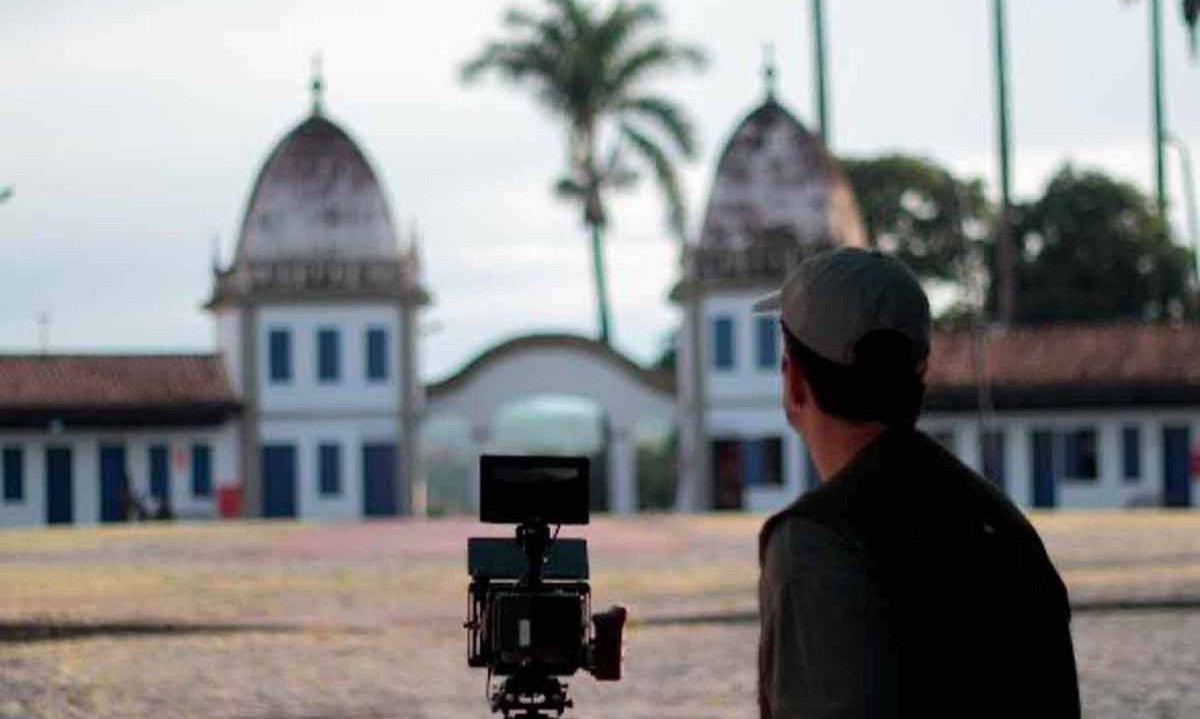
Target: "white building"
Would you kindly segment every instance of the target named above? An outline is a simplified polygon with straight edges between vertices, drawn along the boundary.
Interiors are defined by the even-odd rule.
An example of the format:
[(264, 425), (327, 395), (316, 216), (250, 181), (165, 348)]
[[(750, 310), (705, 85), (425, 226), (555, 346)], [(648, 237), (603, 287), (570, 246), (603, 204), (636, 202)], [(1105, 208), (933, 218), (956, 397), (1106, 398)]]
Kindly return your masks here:
[(77, 524), (124, 521), (135, 511), (135, 503), (151, 514), (163, 509), (178, 517), (212, 517), (217, 515), (219, 490), (237, 481), (236, 416), (239, 405), (218, 358), (211, 355), (72, 356), (68, 355), (0, 355), (0, 525)]
[[(311, 114), (276, 143), (252, 185), (231, 266), (216, 269), (209, 309), (216, 322), (216, 355), (0, 355), (0, 526), (123, 521), (138, 511), (185, 517), (250, 516), (344, 519), (424, 513), (425, 494), (420, 463), (421, 423), (433, 415), (456, 417), (468, 426), (472, 456), (489, 448), (499, 408), (538, 395), (583, 397), (601, 408), (605, 419), (607, 477), (595, 479), (611, 511), (637, 510), (636, 431), (642, 421), (676, 421), (680, 441), (679, 510), (779, 508), (819, 481), (801, 439), (787, 427), (781, 410), (777, 319), (752, 314), (752, 301), (777, 287), (800, 257), (833, 244), (862, 245), (867, 241), (850, 186), (825, 146), (770, 95), (738, 125), (720, 156), (700, 236), (683, 250), (681, 279), (671, 295), (684, 309), (675, 375), (641, 367), (593, 339), (560, 335), (518, 336), (482, 352), (458, 373), (426, 388), (419, 382), (418, 310), (429, 301), (414, 240), (398, 238), (380, 178), (358, 145), (322, 112), (318, 79)], [(984, 336), (937, 331), (933, 339), (924, 427), (1002, 488), (1020, 505), (1030, 507), (1192, 506), (1200, 450), (1200, 325), (1112, 324), (991, 331)]]
[(395, 230), (384, 189), (366, 157), (347, 133), (323, 115), (317, 80), (311, 115), (285, 135), (270, 153), (253, 184), (232, 266), (215, 271), (215, 289), (208, 306), (216, 320), (219, 351), (241, 403), (239, 470), (246, 514), (269, 517), (352, 518), (424, 512), (424, 489), (417, 459), (423, 391), (420, 383), (416, 339), (417, 312), (429, 299), (422, 285), (415, 237), (402, 247)]
[[(778, 317), (753, 314), (752, 302), (780, 286), (789, 268), (809, 252), (835, 244), (862, 245), (865, 238), (849, 185), (823, 145), (771, 96), (738, 125), (720, 157), (701, 233), (682, 253), (682, 277), (672, 296), (684, 309), (684, 325), (679, 335), (677, 377), (681, 446), (678, 507), (693, 511), (715, 508), (778, 509), (819, 481), (801, 439), (787, 426), (780, 404)], [(927, 378), (929, 390), (921, 425), (1025, 507), (1123, 507), (1141, 505), (1192, 506), (1195, 502), (1192, 484), (1200, 468), (1200, 325), (1113, 324), (993, 330), (983, 336), (935, 330)]]

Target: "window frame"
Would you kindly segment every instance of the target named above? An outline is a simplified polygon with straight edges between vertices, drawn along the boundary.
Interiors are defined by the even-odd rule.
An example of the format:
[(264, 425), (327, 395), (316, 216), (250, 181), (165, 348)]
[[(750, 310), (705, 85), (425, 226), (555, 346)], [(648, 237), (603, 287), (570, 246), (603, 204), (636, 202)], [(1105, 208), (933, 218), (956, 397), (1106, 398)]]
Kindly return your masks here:
[[(207, 442), (196, 442), (191, 445), (190, 460), (190, 484), (191, 494), (193, 498), (207, 499), (213, 497), (213, 452), (212, 445)], [(200, 472), (199, 468), (204, 468), (205, 472)]]
[(267, 374), (269, 383), (277, 385), (291, 384), (295, 376), (293, 358), (292, 335), (290, 328), (282, 327), (273, 327), (268, 329), (267, 338)]
[[(735, 317), (725, 314), (712, 316), (712, 369), (721, 372), (731, 372), (736, 369), (737, 361), (737, 342)], [(727, 354), (721, 351), (725, 348), (729, 348)], [(727, 344), (722, 342), (727, 338)]]
[(1142, 481), (1143, 473), (1142, 428), (1137, 424), (1127, 424), (1121, 426), (1121, 444), (1122, 482), (1128, 484), (1137, 484)]
[[(755, 341), (756, 367), (760, 370), (778, 370), (781, 359), (780, 338), (781, 332), (778, 319), (773, 316), (757, 316), (755, 320)], [(764, 347), (764, 341), (768, 345)]]
[(1008, 466), (1007, 455), (1008, 433), (1004, 428), (993, 428), (984, 430), (980, 435), (980, 460), (979, 464), (980, 474), (1000, 489), (1006, 490), (1008, 477)]
[(342, 373), (342, 350), (341, 333), (338, 327), (330, 326), (321, 326), (316, 329), (315, 338), (316, 380), (318, 384), (335, 384), (341, 381)]
[(2, 474), (3, 492), (3, 503), (8, 504), (15, 504), (24, 503), (26, 498), (25, 483), (25, 456), (24, 447), (20, 445), (6, 445), (0, 452), (0, 474)]
[(318, 495), (323, 498), (339, 497), (343, 494), (342, 467), (342, 445), (334, 441), (322, 441), (317, 445)]
[[(765, 435), (741, 439), (740, 462), (744, 488), (783, 489), (787, 484), (785, 464), (785, 444), (783, 435)], [(763, 481), (752, 481), (753, 477), (751, 470), (755, 462), (761, 462), (760, 471)]]
[[(367, 326), (365, 335), (364, 362), (365, 360), (364, 374), (367, 381), (374, 383), (386, 383), (389, 379), (389, 364), (388, 339), (389, 335), (388, 328), (380, 325)], [(376, 345), (374, 340), (378, 339), (378, 357), (375, 351)], [(375, 363), (378, 358), (378, 365)], [(373, 371), (377, 368), (378, 372)]]
[[(1098, 485), (1101, 477), (1101, 461), (1099, 449), (1099, 433), (1096, 425), (1083, 425), (1061, 429), (1054, 434), (1054, 464), (1058, 479), (1075, 484), (1086, 485)], [(1091, 446), (1091, 473), (1079, 473), (1079, 468), (1087, 463), (1086, 459), (1071, 456), (1083, 445), (1083, 437), (1089, 437)]]

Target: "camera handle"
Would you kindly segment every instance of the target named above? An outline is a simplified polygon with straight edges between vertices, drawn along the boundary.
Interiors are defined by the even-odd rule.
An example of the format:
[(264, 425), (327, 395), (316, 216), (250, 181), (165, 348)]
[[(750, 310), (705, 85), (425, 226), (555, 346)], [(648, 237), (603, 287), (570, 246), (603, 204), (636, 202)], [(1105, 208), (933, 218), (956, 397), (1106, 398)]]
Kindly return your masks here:
[(526, 580), (528, 586), (534, 587), (541, 586), (546, 553), (551, 543), (549, 524), (542, 522), (525, 522), (516, 527), (516, 541), (524, 548), (529, 564), (529, 570)]

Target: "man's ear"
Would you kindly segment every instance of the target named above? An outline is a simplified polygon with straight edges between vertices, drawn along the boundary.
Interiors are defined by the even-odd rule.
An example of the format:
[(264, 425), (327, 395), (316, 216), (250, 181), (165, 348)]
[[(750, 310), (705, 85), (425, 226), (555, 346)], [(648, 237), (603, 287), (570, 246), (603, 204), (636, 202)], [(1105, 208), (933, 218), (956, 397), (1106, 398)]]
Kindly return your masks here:
[(785, 351), (782, 360), (781, 369), (783, 384), (783, 401), (785, 411), (789, 417), (800, 410), (803, 405), (810, 401), (808, 387), (799, 364), (792, 360)]

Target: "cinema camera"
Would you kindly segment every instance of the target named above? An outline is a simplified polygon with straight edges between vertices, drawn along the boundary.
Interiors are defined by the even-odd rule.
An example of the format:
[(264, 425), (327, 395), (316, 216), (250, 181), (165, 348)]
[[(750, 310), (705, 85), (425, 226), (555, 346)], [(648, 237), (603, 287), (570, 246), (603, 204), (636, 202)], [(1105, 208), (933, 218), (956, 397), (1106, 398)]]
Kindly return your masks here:
[(480, 520), (486, 523), (517, 524), (515, 538), (468, 538), (468, 568), (471, 579), (468, 591), (468, 665), (488, 670), (487, 688), (492, 711), (508, 719), (535, 719), (561, 716), (573, 704), (561, 679), (584, 669), (601, 681), (620, 680), (622, 633), (627, 613), (621, 606), (591, 616), (588, 557), (585, 539), (557, 539), (560, 525), (583, 525), (589, 522), (589, 467), (587, 458), (483, 455), (480, 466)]

